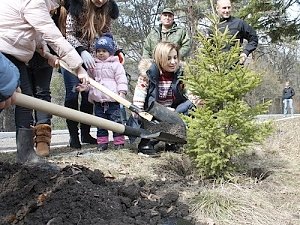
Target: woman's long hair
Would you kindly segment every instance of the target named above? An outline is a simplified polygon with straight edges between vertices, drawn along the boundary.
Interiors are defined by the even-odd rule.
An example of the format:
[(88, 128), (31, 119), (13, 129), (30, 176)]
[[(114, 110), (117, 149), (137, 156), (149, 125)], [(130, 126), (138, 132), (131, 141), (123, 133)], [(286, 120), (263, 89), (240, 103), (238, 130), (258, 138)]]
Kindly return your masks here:
[[(82, 34), (81, 38), (85, 38), (91, 41), (93, 41), (96, 37), (101, 36), (102, 36), (102, 33), (108, 32), (109, 27), (111, 20), (109, 13), (110, 7), (109, 0), (101, 7), (96, 7), (94, 3), (93, 4), (91, 0), (81, 0), (85, 2), (84, 3), (82, 11), (87, 13), (84, 15), (78, 15), (84, 20), (84, 24), (81, 28), (81, 34)], [(68, 12), (64, 6), (62, 2), (60, 9), (60, 14), (58, 22), (58, 26), (63, 35), (65, 36), (66, 32), (66, 20)]]
[(87, 13), (85, 16), (85, 22), (82, 28), (81, 27), (82, 36), (83, 38), (87, 38), (89, 40), (93, 40), (98, 36), (102, 36), (102, 33), (107, 31), (105, 29), (108, 27), (111, 21), (109, 14), (109, 0), (101, 7), (96, 7), (94, 3), (93, 4), (91, 0), (85, 0), (87, 4), (86, 5)]

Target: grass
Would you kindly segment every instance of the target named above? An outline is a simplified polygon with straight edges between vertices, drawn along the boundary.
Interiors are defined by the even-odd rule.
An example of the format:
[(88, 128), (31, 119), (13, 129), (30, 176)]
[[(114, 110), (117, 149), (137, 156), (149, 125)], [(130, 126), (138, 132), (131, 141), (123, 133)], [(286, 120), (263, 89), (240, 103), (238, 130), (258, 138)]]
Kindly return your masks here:
[[(76, 164), (84, 165), (92, 169), (100, 169), (107, 176), (116, 179), (138, 179), (148, 183), (156, 182), (163, 191), (174, 190), (180, 192), (180, 200), (190, 205), (191, 215), (199, 222), (209, 225), (213, 224), (218, 225), (300, 225), (300, 140), (299, 136), (300, 130), (300, 117), (294, 117), (274, 122), (274, 134), (261, 144), (249, 149), (248, 153), (239, 159), (245, 167), (229, 182), (218, 182), (200, 179), (195, 172), (193, 165), (185, 155), (170, 153), (163, 153), (160, 158), (149, 158), (143, 157), (127, 149), (117, 151), (111, 150), (104, 152), (97, 152), (96, 148), (88, 146), (79, 151), (72, 151), (68, 148), (52, 149), (52, 153), (48, 160), (56, 163), (61, 166)], [(15, 157), (14, 153), (0, 154), (1, 161), (13, 161)]]
[(220, 184), (209, 183), (199, 188), (199, 193), (190, 198), (191, 205), (193, 205), (193, 214), (201, 221), (210, 221), (211, 224), (224, 225), (300, 225), (300, 141), (299, 137), (300, 127), (300, 117), (298, 118), (290, 118), (285, 120), (275, 121), (275, 133), (261, 145), (257, 146), (249, 151), (249, 157), (244, 157), (245, 169), (252, 172), (254, 168), (269, 173), (262, 179), (254, 176), (252, 177), (247, 174), (241, 174), (235, 178), (236, 183), (230, 183), (228, 182)]

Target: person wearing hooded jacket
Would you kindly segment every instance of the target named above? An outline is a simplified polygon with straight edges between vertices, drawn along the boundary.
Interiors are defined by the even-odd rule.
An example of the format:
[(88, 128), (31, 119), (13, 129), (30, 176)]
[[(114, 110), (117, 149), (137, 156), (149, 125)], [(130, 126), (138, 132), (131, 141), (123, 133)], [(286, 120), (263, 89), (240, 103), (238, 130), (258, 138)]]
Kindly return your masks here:
[[(101, 37), (103, 33), (110, 33), (110, 27), (111, 21), (118, 18), (119, 14), (118, 6), (114, 0), (67, 0), (65, 3), (65, 8), (67, 12), (65, 19), (61, 19), (66, 15), (60, 14), (60, 20), (62, 21), (66, 21), (65, 28), (61, 26), (62, 31), (65, 35), (68, 41), (77, 51), (80, 54), (86, 69), (93, 69), (95, 66), (95, 49), (94, 49), (96, 38)], [(74, 109), (91, 114), (93, 113), (93, 105), (88, 100), (88, 92), (77, 92), (76, 87), (79, 82), (77, 78), (68, 71), (62, 69), (62, 75), (63, 73), (66, 92), (65, 101), (65, 106)], [(70, 140), (69, 143), (71, 148), (81, 148), (81, 145), (78, 134), (78, 122), (70, 120), (66, 120), (70, 136)], [(97, 144), (97, 140), (90, 135), (90, 126), (85, 124), (80, 124), (80, 134), (82, 143)], [(80, 107), (78, 102), (79, 94), (81, 94), (81, 100)]]
[(189, 55), (191, 48), (191, 40), (186, 29), (179, 26), (174, 22), (174, 11), (170, 8), (165, 8), (162, 12), (160, 16), (160, 23), (158, 27), (154, 27), (150, 32), (144, 41), (142, 56), (142, 58), (153, 58), (153, 52), (157, 44), (160, 42), (166, 41), (171, 42), (177, 45), (179, 49), (179, 53), (182, 61)]
[[(142, 59), (139, 65), (139, 70), (140, 74), (135, 89), (133, 99), (133, 104), (142, 109), (147, 110), (153, 101), (155, 101), (166, 107), (179, 113), (188, 114), (188, 111), (192, 109), (195, 105), (189, 98), (183, 82), (180, 78), (183, 74), (182, 68), (180, 67), (179, 60), (179, 53), (176, 44), (168, 42), (159, 42), (154, 51), (154, 55), (153, 60), (149, 59)], [(139, 152), (149, 155), (157, 154), (154, 148), (158, 141), (152, 141), (148, 139), (141, 139), (138, 148)], [(176, 145), (172, 144), (166, 144), (165, 149), (167, 151), (176, 151)], [(134, 113), (131, 115), (138, 120), (138, 115)], [(198, 99), (194, 102), (198, 105)]]
[[(82, 66), (83, 61), (76, 51), (65, 39), (53, 21), (49, 12), (59, 6), (58, 0), (2, 0), (0, 10), (0, 52), (4, 54), (18, 69), (20, 74), (20, 86), (22, 93), (31, 96), (33, 95), (26, 65), (33, 55), (36, 50), (44, 57), (48, 59), (48, 63), (54, 67), (57, 63), (57, 57), (51, 54), (47, 44), (54, 50), (60, 59), (66, 63), (71, 68), (76, 71), (77, 75), (83, 83), (87, 82), (89, 78)], [(16, 106), (15, 111), (15, 116), (17, 143), (17, 158), (18, 162), (35, 161), (37, 156), (33, 152), (33, 146), (27, 146), (30, 139), (32, 144), (33, 131), (31, 128), (33, 120), (32, 115), (32, 110), (22, 107)], [(27, 147), (25, 154), (21, 154), (22, 158), (18, 153)]]

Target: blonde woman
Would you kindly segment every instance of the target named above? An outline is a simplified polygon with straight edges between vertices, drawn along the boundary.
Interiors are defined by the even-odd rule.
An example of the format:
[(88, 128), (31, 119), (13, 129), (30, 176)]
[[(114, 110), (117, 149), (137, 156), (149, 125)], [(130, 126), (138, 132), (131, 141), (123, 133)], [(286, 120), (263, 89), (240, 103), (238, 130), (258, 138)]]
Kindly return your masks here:
[[(176, 45), (169, 42), (159, 42), (154, 51), (154, 60), (148, 60), (144, 59), (140, 62), (139, 67), (140, 77), (139, 75), (133, 98), (133, 104), (143, 109), (147, 109), (153, 101), (155, 101), (167, 107), (173, 108), (177, 112), (187, 114), (189, 109), (193, 108), (193, 104), (185, 95), (184, 85), (180, 78), (182, 75), (182, 71), (179, 64), (179, 53)], [(140, 152), (147, 154), (155, 154), (154, 146), (157, 142), (150, 141), (147, 139), (142, 139), (138, 147)], [(166, 150), (175, 151), (175, 145), (166, 145)], [(136, 117), (135, 113), (133, 116)]]
[[(63, 10), (60, 10), (61, 15), (59, 20), (60, 22), (66, 22), (65, 30), (63, 24), (64, 23), (59, 24), (67, 39), (72, 46), (76, 48), (77, 52), (80, 54), (86, 68), (92, 70), (95, 66), (95, 42), (96, 38), (101, 37), (103, 33), (109, 32), (111, 21), (119, 16), (119, 10), (115, 0), (65, 0), (65, 8), (68, 13), (64, 15)], [(65, 101), (65, 106), (74, 109), (91, 114), (93, 113), (93, 104), (88, 102), (88, 92), (81, 92), (81, 105), (78, 104), (79, 93), (75, 89), (79, 82), (75, 76), (64, 70), (61, 71), (63, 72), (66, 92)], [(90, 135), (90, 126), (85, 124), (80, 124), (80, 130), (81, 142), (79, 141), (78, 126), (78, 122), (69, 120), (66, 120), (70, 136), (69, 146), (73, 148), (81, 149), (81, 143), (97, 144), (97, 140)]]

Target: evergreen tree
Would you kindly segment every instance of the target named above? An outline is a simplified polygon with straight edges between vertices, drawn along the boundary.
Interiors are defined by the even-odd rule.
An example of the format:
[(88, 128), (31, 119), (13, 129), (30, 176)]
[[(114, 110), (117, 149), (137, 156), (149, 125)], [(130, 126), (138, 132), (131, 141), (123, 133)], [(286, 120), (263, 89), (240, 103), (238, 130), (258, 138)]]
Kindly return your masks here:
[[(204, 102), (204, 107), (198, 107), (191, 113), (190, 117), (184, 117), (187, 123), (187, 153), (193, 158), (198, 169), (201, 175), (205, 177), (224, 178), (228, 178), (236, 168), (234, 161), (236, 157), (245, 152), (249, 145), (263, 140), (271, 131), (271, 123), (257, 123), (256, 116), (267, 111), (270, 102), (249, 106), (244, 99), (246, 94), (257, 87), (261, 81), (260, 75), (239, 64), (239, 57), (241, 49), (240, 45), (235, 38), (230, 35), (227, 29), (223, 32), (218, 29), (217, 22), (217, 16), (210, 18), (212, 24), (210, 37), (200, 32), (195, 38), (198, 47), (193, 55), (185, 67), (185, 75), (184, 79), (191, 94), (200, 97)], [(223, 49), (229, 44), (234, 46), (226, 53)]]

